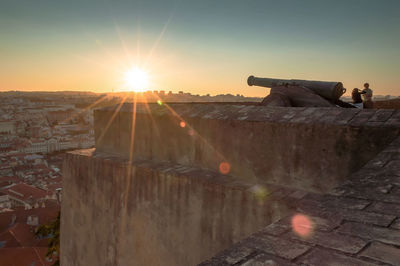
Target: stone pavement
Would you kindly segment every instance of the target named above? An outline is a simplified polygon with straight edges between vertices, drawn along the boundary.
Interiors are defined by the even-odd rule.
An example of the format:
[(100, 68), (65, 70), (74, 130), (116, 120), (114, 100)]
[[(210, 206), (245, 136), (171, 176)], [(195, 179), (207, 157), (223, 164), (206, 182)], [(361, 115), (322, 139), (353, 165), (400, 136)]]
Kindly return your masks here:
[(241, 241), (200, 265), (334, 265), (400, 265), (400, 136), (387, 147), (387, 148), (348, 179), (345, 183), (326, 194), (304, 193), (298, 192), (291, 196), (298, 199), (292, 204), (295, 211), (288, 216), (266, 227), (260, 231)]

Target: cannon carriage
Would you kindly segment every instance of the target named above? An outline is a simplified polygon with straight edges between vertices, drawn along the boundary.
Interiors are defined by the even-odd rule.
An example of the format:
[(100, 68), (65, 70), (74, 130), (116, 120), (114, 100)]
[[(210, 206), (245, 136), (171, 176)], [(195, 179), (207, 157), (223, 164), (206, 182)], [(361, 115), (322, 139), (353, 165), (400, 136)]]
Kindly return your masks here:
[(249, 86), (258, 86), (271, 88), (270, 95), (263, 100), (262, 105), (275, 106), (313, 107), (333, 107), (337, 106), (344, 107), (352, 107), (351, 105), (341, 101), (340, 98), (346, 91), (341, 82), (332, 82), (308, 80), (288, 79), (282, 79), (264, 78), (249, 76), (247, 82)]

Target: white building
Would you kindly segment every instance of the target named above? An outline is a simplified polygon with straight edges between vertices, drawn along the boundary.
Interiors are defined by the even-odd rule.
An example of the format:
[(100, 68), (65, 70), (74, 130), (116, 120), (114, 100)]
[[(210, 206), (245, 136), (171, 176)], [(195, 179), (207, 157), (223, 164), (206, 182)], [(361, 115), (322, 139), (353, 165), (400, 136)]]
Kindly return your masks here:
[(23, 152), (28, 153), (41, 153), (45, 154), (54, 152), (60, 150), (60, 146), (59, 142), (55, 139), (48, 139), (50, 140), (46, 140), (32, 141), (30, 143), (31, 145), (23, 149)]
[(0, 209), (5, 208), (11, 208), (11, 202), (8, 195), (4, 193), (0, 192)]
[(29, 146), (22, 149), (21, 151), (27, 153), (40, 153), (44, 154), (51, 153), (58, 151), (74, 149), (85, 148), (90, 148), (94, 146), (94, 140), (85, 138), (81, 139), (69, 139), (59, 140), (52, 138), (53, 139), (36, 141), (31, 141)]

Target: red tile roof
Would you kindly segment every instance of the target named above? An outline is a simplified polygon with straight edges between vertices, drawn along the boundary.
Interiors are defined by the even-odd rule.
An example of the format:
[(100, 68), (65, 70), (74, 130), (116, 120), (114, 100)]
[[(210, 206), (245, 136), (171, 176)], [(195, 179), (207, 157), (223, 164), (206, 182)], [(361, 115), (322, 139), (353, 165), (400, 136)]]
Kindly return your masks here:
[(0, 242), (5, 241), (4, 247), (48, 247), (48, 239), (40, 239), (35, 237), (35, 233), (36, 227), (29, 226), (25, 223), (16, 223), (11, 227), (6, 230), (0, 234)]
[(13, 215), (16, 215), (15, 223), (26, 223), (28, 216), (35, 215), (39, 217), (39, 224), (44, 224), (49, 222), (55, 220), (60, 210), (60, 206), (49, 206), (49, 207), (26, 210), (21, 209), (9, 212), (0, 213), (0, 232), (7, 230), (10, 226)]
[[(0, 265), (13, 265), (17, 266), (22, 265), (52, 265), (54, 261), (49, 262), (45, 256), (47, 252), (48, 248), (49, 239), (45, 238), (39, 239), (35, 237), (35, 229), (37, 228), (26, 224), (28, 216), (35, 215), (39, 217), (39, 225), (46, 224), (53, 220), (57, 217), (60, 207), (41, 208), (26, 210), (21, 210), (4, 213), (0, 213)], [(13, 225), (10, 223), (14, 214), (16, 218)]]
[(11, 247), (21, 247), (21, 245), (18, 241), (10, 231), (7, 230), (0, 234), (0, 243), (2, 243), (2, 248)]
[(62, 184), (60, 181), (59, 183), (55, 183), (47, 185), (47, 191), (55, 192), (57, 189), (62, 188)]
[(45, 259), (45, 256), (47, 252), (47, 248), (43, 247), (19, 247), (15, 248), (0, 248), (0, 264), (9, 266), (32, 265), (39, 266), (39, 265), (43, 266), (52, 265), (55, 261), (50, 262)]
[(0, 183), (3, 184), (3, 183), (8, 185), (12, 183), (20, 183), (21, 181), (22, 180), (18, 177), (14, 176), (9, 176), (11, 177), (0, 177)]
[(41, 199), (46, 197), (46, 191), (26, 184), (25, 183), (21, 183), (13, 186), (4, 190), (4, 192), (8, 194), (8, 195), (22, 200), (25, 201), (29, 199), (33, 199), (36, 200)]

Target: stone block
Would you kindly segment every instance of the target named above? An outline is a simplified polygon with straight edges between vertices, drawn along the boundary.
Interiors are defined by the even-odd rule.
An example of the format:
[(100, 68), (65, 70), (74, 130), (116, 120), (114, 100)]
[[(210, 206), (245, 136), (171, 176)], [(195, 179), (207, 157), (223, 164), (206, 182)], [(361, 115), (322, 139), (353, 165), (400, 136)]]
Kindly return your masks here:
[(255, 251), (249, 248), (244, 246), (239, 246), (241, 247), (236, 247), (231, 250), (230, 251), (229, 253), (224, 256), (226, 258), (224, 259), (229, 265), (233, 265), (246, 260), (246, 256), (247, 257), (253, 253), (255, 253)]
[(335, 252), (330, 251), (319, 248), (314, 248), (313, 250), (302, 257), (298, 262), (299, 264), (304, 265), (314, 266), (327, 265), (332, 265), (358, 266), (362, 265), (367, 266), (377, 265), (376, 264), (352, 257)]
[(315, 123), (326, 124), (333, 124), (333, 123), (343, 111), (341, 108), (327, 108), (323, 114), (323, 115), (316, 119), (315, 122)]
[[(373, 182), (365, 184), (360, 184), (352, 186), (341, 186), (335, 189), (330, 193), (342, 196), (351, 197), (372, 201), (372, 200), (385, 202), (392, 203), (400, 203), (400, 195), (388, 193), (391, 188), (391, 184), (385, 184), (382, 182), (376, 181), (373, 187)], [(392, 179), (388, 179), (390, 183), (393, 179)]]
[(335, 124), (344, 125), (348, 124), (360, 111), (360, 109), (356, 109), (356, 108), (354, 109), (343, 109), (341, 113), (339, 113), (334, 121)]
[(275, 236), (279, 236), (291, 230), (291, 227), (287, 224), (274, 223), (269, 225), (260, 231), (263, 233)]
[(389, 161), (394, 160), (400, 160), (400, 152), (392, 152), (388, 151), (386, 152), (382, 152), (378, 155), (372, 160), (367, 163), (365, 167), (370, 168), (379, 168), (385, 166)]
[(391, 225), (390, 227), (394, 229), (400, 230), (400, 218), (397, 218)]
[(261, 253), (252, 258), (247, 261), (239, 265), (244, 266), (266, 266), (270, 265), (271, 266), (275, 265), (286, 266), (292, 266), (296, 265), (288, 261), (268, 254), (262, 253)]
[(308, 116), (308, 120), (305, 120), (304, 123), (307, 124), (320, 124), (319, 120), (323, 117), (329, 116), (328, 115), (330, 110), (335, 108), (314, 108), (318, 110), (314, 112), (313, 112), (309, 115)]
[(280, 109), (283, 114), (282, 116), (279, 116), (279, 118), (277, 121), (277, 122), (284, 123), (288, 122), (298, 114), (305, 110), (305, 108), (303, 107), (299, 107), (297, 108), (282, 108)]
[(317, 206), (322, 206), (326, 208), (352, 209), (361, 210), (365, 208), (366, 206), (370, 204), (370, 201), (368, 200), (344, 197), (337, 197), (329, 195), (321, 195), (310, 193), (305, 197), (306, 200), (310, 200), (315, 201), (316, 205)]
[(400, 217), (400, 202), (398, 203), (389, 203), (379, 202), (375, 202), (369, 206), (368, 207), (365, 211), (380, 213), (384, 214), (393, 215)]
[(300, 213), (304, 213), (308, 215), (322, 217), (327, 219), (331, 219), (334, 217), (337, 219), (344, 219), (350, 221), (372, 224), (382, 226), (389, 226), (396, 217), (393, 215), (388, 215), (360, 210), (349, 210), (337, 208), (327, 208), (323, 206), (321, 207), (317, 205), (313, 202), (302, 201), (297, 208)]
[(289, 240), (279, 237), (270, 236), (263, 234), (256, 234), (246, 240), (246, 245), (253, 248), (275, 256), (290, 260), (294, 259), (303, 254), (311, 248), (306, 245), (293, 242)]
[(388, 228), (374, 226), (358, 223), (351, 222), (347, 222), (341, 226), (338, 230), (338, 232), (346, 234), (360, 237), (365, 239), (374, 240), (380, 241), (389, 244), (400, 245), (400, 231)]
[(393, 221), (395, 216), (391, 215), (386, 215), (369, 212), (364, 211), (360, 211), (352, 210), (354, 211), (350, 211), (340, 212), (340, 215), (345, 219), (349, 221), (352, 221), (365, 223), (382, 226), (387, 226)]
[(295, 233), (291, 233), (288, 235), (290, 238), (318, 245), (320, 246), (337, 250), (347, 253), (354, 254), (358, 253), (367, 243), (366, 241), (358, 237), (346, 236), (339, 234), (331, 232), (327, 232), (311, 231), (309, 235), (300, 236)]
[(314, 114), (319, 114), (323, 112), (323, 108), (321, 111), (321, 108), (314, 108), (310, 107), (305, 109), (301, 112), (297, 113), (298, 114), (289, 121), (292, 123), (307, 123), (312, 120)]
[(388, 119), (385, 123), (385, 126), (390, 127), (399, 127), (400, 125), (400, 118), (392, 118)]
[(388, 120), (393, 114), (395, 110), (378, 109), (368, 121), (371, 122), (384, 122)]
[(400, 265), (400, 249), (396, 247), (377, 242), (373, 242), (370, 246), (365, 249), (359, 256), (379, 261), (384, 263), (388, 263), (394, 265)]
[(349, 125), (354, 126), (362, 126), (362, 125), (367, 123), (371, 117), (373, 117), (377, 111), (376, 110), (372, 110), (364, 109), (359, 112), (349, 121)]
[(396, 110), (390, 118), (385, 122), (385, 126), (394, 127), (399, 127), (400, 125), (400, 110)]
[(296, 191), (290, 194), (289, 197), (293, 199), (297, 199), (298, 200), (303, 198), (309, 193), (306, 191), (300, 190), (296, 190)]
[(388, 169), (393, 171), (396, 172), (400, 173), (400, 160), (392, 160), (388, 162), (386, 166), (387, 168)]

